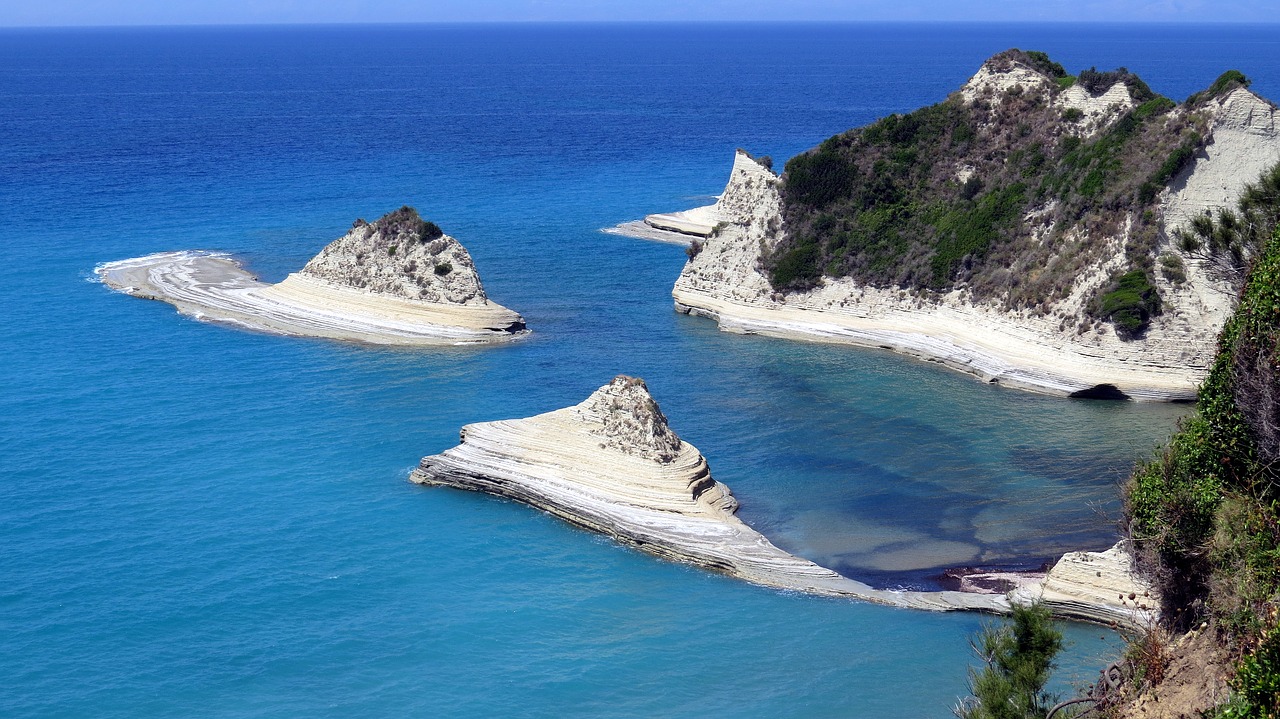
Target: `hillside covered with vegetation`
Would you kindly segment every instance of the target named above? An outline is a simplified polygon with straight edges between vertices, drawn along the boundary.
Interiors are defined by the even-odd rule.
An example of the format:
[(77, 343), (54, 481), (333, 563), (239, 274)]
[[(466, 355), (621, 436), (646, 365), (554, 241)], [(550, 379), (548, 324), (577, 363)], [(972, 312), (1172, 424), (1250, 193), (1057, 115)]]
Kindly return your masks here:
[[(771, 283), (779, 291), (800, 291), (815, 286), (822, 277), (848, 277), (868, 286), (904, 288), (927, 294), (967, 287), (974, 299), (1044, 312), (1069, 295), (1081, 275), (1115, 255), (1114, 237), (1123, 237), (1124, 265), (1087, 300), (1090, 315), (1113, 322), (1121, 334), (1139, 334), (1162, 304), (1153, 282), (1157, 271), (1175, 283), (1186, 279), (1181, 259), (1157, 253), (1161, 230), (1158, 196), (1204, 145), (1209, 119), (1205, 104), (1249, 83), (1238, 71), (1227, 72), (1210, 87), (1180, 104), (1154, 93), (1140, 78), (1124, 69), (1104, 73), (1090, 68), (1073, 77), (1042, 53), (1010, 50), (993, 57), (985, 66), (995, 73), (1017, 67), (1036, 73), (1043, 82), (967, 98), (959, 91), (940, 103), (837, 135), (786, 163), (782, 191), (786, 233), (764, 260)], [(1121, 82), (1135, 103), (1095, 130), (1089, 116), (1057, 99), (1074, 84), (1096, 97)]]
[(1223, 644), (1239, 658), (1232, 685), (1236, 693), (1226, 717), (1275, 717), (1280, 715), (1280, 488), (1280, 235), (1277, 231), (1251, 268), (1237, 311), (1221, 333), (1217, 360), (1200, 390), (1197, 412), (1187, 420), (1159, 457), (1136, 471), (1125, 493), (1135, 545), (1143, 562), (1160, 583), (1168, 628), (1179, 632), (1208, 621)]

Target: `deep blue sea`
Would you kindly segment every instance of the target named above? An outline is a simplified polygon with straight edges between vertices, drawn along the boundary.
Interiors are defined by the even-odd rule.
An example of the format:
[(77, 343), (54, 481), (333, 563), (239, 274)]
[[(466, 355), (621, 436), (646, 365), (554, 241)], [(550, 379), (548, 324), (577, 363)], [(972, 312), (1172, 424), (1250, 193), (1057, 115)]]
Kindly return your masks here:
[[(708, 455), (714, 474), (741, 498), (743, 518), (790, 550), (881, 586), (931, 587), (940, 568), (973, 563), (1035, 565), (1068, 549), (1103, 549), (1116, 538), (1117, 483), (1170, 432), (1187, 407), (1045, 398), (997, 387), (889, 353), (720, 334), (712, 322), (673, 313), (669, 292), (685, 258), (682, 249), (599, 233), (616, 222), (704, 203), (722, 188), (737, 146), (782, 160), (846, 128), (943, 99), (992, 54), (1013, 46), (1045, 50), (1072, 70), (1128, 66), (1158, 91), (1180, 100), (1232, 67), (1247, 73), (1259, 93), (1280, 99), (1280, 42), (1273, 27), (881, 25), (414, 25), (262, 28), (0, 30), (0, 554), (0, 717), (945, 717), (964, 687), (978, 615), (920, 613), (771, 591), (632, 551), (515, 503), (405, 481), (419, 457), (453, 446), (461, 424), (533, 414), (575, 403), (619, 372), (644, 377), (677, 431)], [(535, 335), (510, 347), (406, 351), (250, 333), (182, 318), (170, 306), (115, 294), (91, 280), (96, 263), (166, 250), (230, 250), (266, 279), (279, 280), (360, 218), (372, 219), (407, 202), (470, 248), (492, 298), (523, 313)], [(1058, 687), (1090, 681), (1116, 650), (1102, 628), (1070, 624)]]

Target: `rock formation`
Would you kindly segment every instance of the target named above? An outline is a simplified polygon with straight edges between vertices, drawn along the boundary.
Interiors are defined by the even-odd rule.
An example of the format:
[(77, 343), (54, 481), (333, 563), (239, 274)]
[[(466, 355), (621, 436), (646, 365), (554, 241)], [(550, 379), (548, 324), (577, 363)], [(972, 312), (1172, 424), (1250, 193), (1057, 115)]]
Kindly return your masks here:
[[(628, 222), (613, 232), (691, 245), (690, 258), (673, 289), (676, 310), (717, 319), (722, 330), (892, 349), (975, 375), (982, 380), (1049, 394), (1162, 401), (1191, 401), (1214, 355), (1217, 334), (1229, 314), (1236, 288), (1213, 273), (1204, 258), (1177, 245), (1172, 234), (1197, 214), (1231, 205), (1249, 182), (1280, 161), (1280, 132), (1276, 108), (1239, 85), (1177, 108), (1162, 98), (1140, 104), (1126, 77), (1095, 93), (1077, 83), (1063, 90), (1055, 78), (1007, 53), (988, 62), (949, 102), (959, 116), (976, 118), (976, 137), (1013, 142), (993, 109), (1004, 96), (1059, 119), (1052, 142), (1089, 143), (1142, 113), (1200, 143), (1162, 191), (1152, 182), (1128, 196), (1138, 209), (1089, 228), (1089, 219), (1062, 220), (1063, 200), (1050, 196), (1020, 219), (1009, 244), (1041, 258), (1026, 265), (983, 270), (1015, 288), (1019, 278), (1034, 278), (1051, 269), (1061, 278), (1059, 287), (1034, 304), (1012, 302), (1010, 292), (983, 296), (962, 279), (938, 289), (899, 286), (824, 274), (801, 286), (777, 287), (771, 269), (788, 248), (786, 181), (739, 150), (725, 190), (714, 205), (647, 218), (644, 228)], [(1097, 318), (1099, 300), (1135, 262), (1147, 262), (1145, 274), (1160, 297), (1161, 308), (1135, 337)], [(980, 176), (991, 178), (1013, 160), (969, 150), (985, 167), (960, 162), (938, 186), (953, 194)], [(1134, 250), (1139, 233), (1150, 248)], [(1148, 206), (1135, 198), (1156, 192)], [(1158, 157), (1137, 162), (1160, 166)], [(818, 248), (831, 237), (817, 234)], [(952, 207), (975, 207), (957, 199)], [(1086, 190), (1070, 189), (1078, 199)]]
[(1144, 628), (1154, 627), (1158, 619), (1160, 602), (1156, 589), (1136, 568), (1131, 554), (1122, 542), (1103, 552), (1074, 552), (1064, 555), (1049, 571), (1042, 582), (1023, 585), (1009, 593), (1010, 599), (1019, 603), (1042, 602), (1059, 614), (1104, 623), (1116, 622), (1121, 625)]
[[(781, 550), (734, 515), (738, 505), (729, 488), (712, 478), (706, 459), (693, 446), (677, 437), (641, 379), (619, 376), (576, 406), (527, 418), (474, 424), (463, 427), (460, 444), (438, 455), (425, 457), (411, 476), (412, 482), (480, 491), (515, 499), (663, 558), (690, 563), (769, 587), (828, 596), (839, 596), (896, 606), (933, 610), (1008, 611), (1008, 599), (1002, 594), (878, 590)], [(1131, 615), (1093, 606), (1092, 595), (1078, 593), (1056, 567), (1043, 593), (1046, 601), (1063, 615), (1105, 621), (1117, 618), (1127, 623)], [(1019, 591), (1038, 592), (1039, 578), (1031, 578)]]
[(185, 314), (204, 320), (229, 323), (276, 333), (361, 341), (376, 344), (419, 345), (483, 343), (509, 340), (527, 333), (521, 315), (488, 300), (468, 251), (455, 239), (442, 233), (433, 223), (423, 221), (412, 208), (404, 207), (371, 223), (357, 219), (349, 233), (328, 245), (301, 270), (274, 285), (261, 282), (227, 255), (203, 252), (164, 253), (99, 265), (96, 271), (106, 285), (135, 296), (169, 302)]

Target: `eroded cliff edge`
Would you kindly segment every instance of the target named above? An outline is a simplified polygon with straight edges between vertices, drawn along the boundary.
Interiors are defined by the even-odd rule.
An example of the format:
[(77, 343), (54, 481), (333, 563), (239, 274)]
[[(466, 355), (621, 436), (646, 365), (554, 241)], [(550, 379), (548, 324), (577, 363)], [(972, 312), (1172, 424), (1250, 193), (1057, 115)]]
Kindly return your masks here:
[(275, 285), (261, 282), (228, 255), (197, 251), (163, 253), (102, 264), (95, 271), (107, 286), (134, 296), (168, 302), (188, 316), (276, 333), (399, 345), (428, 345), (502, 342), (527, 334), (522, 316), (488, 299), (469, 253), (459, 242), (406, 206), (370, 223), (358, 219), (348, 233), (328, 245), (302, 268)]
[[(703, 454), (675, 434), (641, 379), (619, 376), (575, 406), (527, 418), (472, 424), (462, 428), (460, 444), (442, 453), (424, 458), (409, 479), (416, 483), (482, 491), (514, 499), (663, 558), (690, 563), (768, 587), (919, 609), (1007, 612), (1010, 598), (1002, 593), (888, 591), (873, 588), (781, 550), (734, 515), (738, 505), (728, 487), (713, 479)], [(1105, 553), (1068, 554), (1046, 577), (1031, 577), (1016, 591), (1017, 602), (1039, 597), (1063, 616), (1133, 625), (1149, 620), (1147, 609), (1115, 600), (1122, 593), (1143, 593), (1147, 589), (1132, 572), (1128, 555), (1118, 548)]]
[[(1238, 286), (1203, 249), (1178, 238), (1199, 217), (1232, 207), (1247, 185), (1280, 161), (1280, 132), (1276, 108), (1230, 74), (1181, 105), (1157, 96), (1129, 72), (1093, 73), (1087, 86), (1011, 50), (988, 61), (966, 85), (940, 105), (838, 136), (789, 163), (783, 177), (739, 150), (723, 195), (711, 206), (646, 218), (646, 226), (619, 225), (618, 233), (689, 244), (689, 260), (672, 290), (677, 310), (716, 319), (723, 330), (887, 348), (946, 365), (989, 381), (1043, 393), (1189, 402), (1213, 359), (1216, 335), (1229, 315)], [(1147, 157), (1154, 147), (1168, 156)]]

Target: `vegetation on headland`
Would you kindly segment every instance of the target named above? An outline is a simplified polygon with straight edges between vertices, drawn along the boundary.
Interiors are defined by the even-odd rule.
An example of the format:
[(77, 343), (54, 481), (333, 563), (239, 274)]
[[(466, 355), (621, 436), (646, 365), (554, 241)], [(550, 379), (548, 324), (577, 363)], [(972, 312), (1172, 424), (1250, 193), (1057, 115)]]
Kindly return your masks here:
[(1253, 262), (1237, 309), (1220, 336), (1218, 356), (1199, 392), (1198, 407), (1155, 460), (1137, 468), (1126, 489), (1126, 506), (1139, 559), (1160, 585), (1166, 629), (1177, 633), (1207, 622), (1223, 645), (1237, 657), (1232, 699), (1221, 710), (1221, 717), (1280, 717), (1280, 523), (1280, 231), (1274, 231)]
[[(1240, 72), (1231, 71), (1181, 105), (1156, 94), (1132, 72), (1086, 70), (1074, 77), (1043, 53), (1009, 50), (988, 61), (996, 71), (1017, 64), (1043, 74), (1045, 89), (1015, 86), (966, 101), (957, 93), (943, 102), (831, 137), (816, 148), (788, 160), (783, 177), (783, 214), (788, 229), (764, 263), (774, 289), (797, 292), (817, 285), (823, 277), (849, 277), (865, 285), (936, 293), (964, 287), (975, 298), (1042, 313), (1068, 296), (1080, 276), (1114, 255), (1116, 238), (1122, 243), (1126, 266), (1100, 287), (1085, 309), (1094, 319), (1111, 321), (1123, 336), (1139, 335), (1163, 305), (1153, 283), (1157, 273), (1175, 277), (1180, 269), (1160, 267), (1157, 198), (1204, 146), (1208, 121), (1203, 102), (1249, 83)], [(1083, 113), (1053, 100), (1076, 83), (1095, 96), (1118, 83), (1123, 83), (1136, 104), (1091, 136)]]

